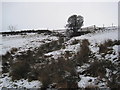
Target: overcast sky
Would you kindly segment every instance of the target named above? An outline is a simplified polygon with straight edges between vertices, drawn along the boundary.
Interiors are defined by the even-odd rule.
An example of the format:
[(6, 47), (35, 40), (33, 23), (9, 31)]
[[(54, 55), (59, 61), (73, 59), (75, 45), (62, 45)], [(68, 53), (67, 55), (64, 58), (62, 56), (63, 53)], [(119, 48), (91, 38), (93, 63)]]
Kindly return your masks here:
[(68, 17), (69, 17), (74, 14), (81, 15), (84, 17), (84, 26), (89, 26), (94, 25), (99, 26), (103, 26), (103, 24), (106, 26), (111, 26), (112, 24), (117, 25), (118, 23), (118, 3), (116, 2), (74, 2), (76, 3), (70, 2), (3, 2), (2, 5), (2, 30), (7, 30), (9, 25), (12, 25), (16, 27), (16, 29), (39, 29), (43, 28), (54, 29), (64, 28), (65, 24), (66, 25)]

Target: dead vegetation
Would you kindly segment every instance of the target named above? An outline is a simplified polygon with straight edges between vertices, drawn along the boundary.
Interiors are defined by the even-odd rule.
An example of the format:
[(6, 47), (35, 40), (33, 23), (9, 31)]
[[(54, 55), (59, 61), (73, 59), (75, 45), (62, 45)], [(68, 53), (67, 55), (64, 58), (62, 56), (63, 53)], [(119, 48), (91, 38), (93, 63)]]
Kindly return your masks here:
[[(28, 79), (30, 81), (35, 80), (39, 80), (41, 81), (43, 85), (42, 88), (45, 88), (54, 83), (56, 83), (56, 87), (59, 88), (77, 88), (77, 86), (76, 79), (78, 78), (77, 75), (73, 61), (67, 59), (66, 61), (64, 57), (62, 57), (58, 58), (57, 62), (53, 59), (46, 58), (44, 57), (44, 53), (47, 53), (51, 51), (58, 50), (61, 48), (63, 41), (62, 39), (61, 39), (57, 41), (53, 41), (49, 43), (47, 43), (43, 45), (38, 48), (34, 48), (36, 49), (33, 51), (30, 50), (22, 52), (18, 55), (15, 55), (14, 57), (15, 52), (17, 52), (17, 49), (13, 49), (9, 52), (2, 56), (3, 59), (2, 60), (3, 69), (2, 67), (2, 73), (10, 73), (9, 75), (11, 76), (13, 81), (25, 78), (23, 79)], [(66, 51), (66, 57), (69, 57), (70, 55), (70, 53)]]
[(89, 57), (91, 52), (89, 48), (90, 43), (89, 42), (87, 39), (83, 39), (85, 40), (82, 40), (80, 47), (80, 50), (77, 54), (75, 58), (77, 62), (78, 65), (83, 65), (81, 64), (85, 63), (89, 61)]
[[(12, 78), (12, 80), (18, 80), (24, 78), (24, 79), (28, 79), (30, 81), (35, 80), (39, 80), (43, 83), (42, 88), (46, 89), (46, 88), (51, 86), (55, 88), (78, 88), (77, 82), (80, 78), (79, 79), (79, 75), (76, 70), (76, 66), (81, 66), (86, 63), (89, 63), (90, 65), (86, 70), (81, 73), (82, 74), (88, 76), (98, 77), (99, 76), (102, 80), (102, 78), (106, 78), (109, 87), (114, 88), (120, 86), (114, 82), (114, 78), (116, 80), (117, 77), (113, 77), (113, 75), (109, 76), (111, 77), (106, 77), (106, 72), (107, 74), (106, 68), (112, 71), (116, 70), (116, 67), (111, 61), (107, 60), (100, 60), (97, 58), (93, 58), (91, 51), (89, 47), (90, 44), (88, 40), (86, 39), (82, 40), (82, 42), (79, 42), (81, 41), (75, 39), (72, 43), (72, 45), (80, 43), (80, 48), (79, 52), (75, 55), (72, 55), (70, 51), (66, 51), (62, 58), (61, 56), (56, 60), (52, 59), (54, 58), (45, 57), (44, 54), (49, 52), (61, 49), (63, 46), (62, 42), (63, 43), (64, 42), (63, 38), (61, 38), (57, 41), (53, 41), (49, 43), (44, 44), (38, 48), (34, 48), (36, 49), (32, 51), (30, 50), (23, 52), (19, 55), (14, 56), (13, 53), (14, 54), (19, 50), (15, 48), (14, 48), (9, 52), (2, 56), (2, 66), (3, 64), (2, 71), (4, 73), (10, 73), (10, 75)], [(103, 43), (104, 44), (99, 45), (99, 53), (107, 53), (111, 54), (111, 53), (107, 51), (113, 50), (110, 48), (107, 48), (115, 45), (119, 45), (119, 41), (115, 41), (109, 40)], [(95, 86), (89, 86), (85, 88), (87, 89), (85, 90), (93, 90), (93, 88), (99, 88)], [(93, 62), (89, 62), (90, 59), (93, 59)], [(73, 56), (73, 58), (72, 59), (68, 58), (70, 57)], [(110, 78), (112, 78), (112, 80), (107, 80)], [(53, 84), (54, 82), (54, 86)]]
[(117, 40), (113, 41), (109, 39), (108, 40), (104, 42), (104, 43), (99, 45), (99, 53), (106, 53), (104, 54), (110, 53), (108, 52), (113, 49), (109, 48), (115, 45), (120, 45), (120, 40)]

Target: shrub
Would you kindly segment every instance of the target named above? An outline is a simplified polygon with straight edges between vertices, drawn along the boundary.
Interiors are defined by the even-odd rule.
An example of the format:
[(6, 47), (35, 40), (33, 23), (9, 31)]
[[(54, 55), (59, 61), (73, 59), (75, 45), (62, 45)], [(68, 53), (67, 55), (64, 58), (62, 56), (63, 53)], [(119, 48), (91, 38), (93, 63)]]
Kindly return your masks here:
[(30, 71), (30, 67), (28, 63), (24, 62), (22, 62), (18, 61), (20, 62), (15, 62), (13, 66), (12, 64), (10, 75), (11, 77), (12, 75), (12, 80), (18, 80), (24, 78), (26, 79), (27, 77), (28, 72)]
[(89, 85), (85, 87), (85, 90), (99, 90), (99, 87), (95, 85)]
[(42, 88), (46, 88), (52, 83), (51, 80), (50, 76), (48, 75), (52, 74), (48, 72), (51, 72), (47, 69), (49, 68), (45, 68), (41, 70), (41, 73), (39, 73), (38, 81), (39, 79), (42, 83)]
[(65, 51), (64, 58), (65, 56), (65, 59), (69, 60), (69, 57), (73, 56), (72, 55), (71, 51)]
[(108, 60), (95, 60), (94, 62), (90, 64), (90, 66), (82, 73), (88, 75), (95, 77), (100, 76), (101, 78), (105, 77), (106, 72), (106, 68), (107, 68), (113, 71), (114, 70), (115, 70), (114, 64), (110, 61)]
[(9, 72), (10, 66), (10, 64), (11, 66), (13, 62), (13, 58), (10, 52), (8, 52), (4, 55), (2, 55), (2, 73), (6, 73)]
[(114, 45), (120, 45), (120, 40), (115, 40), (114, 43)]
[(99, 53), (107, 53), (108, 49), (106, 45), (102, 44), (100, 44), (99, 49)]
[(72, 45), (73, 45), (77, 44), (81, 41), (74, 39), (71, 44)]
[[(75, 87), (75, 85), (77, 78), (77, 74), (75, 70), (75, 67), (73, 62), (69, 60), (65, 60), (63, 57), (59, 57), (61, 58), (58, 58), (58, 62), (52, 62), (51, 64), (45, 65), (45, 66), (44, 68), (40, 70), (39, 75), (39, 77), (38, 77), (41, 82), (43, 83), (43, 87), (48, 87), (50, 84), (55, 83), (57, 84), (57, 87), (63, 87), (61, 88), (67, 87), (65, 88), (71, 87)], [(67, 82), (67, 86), (65, 85)]]
[(27, 62), (25, 63), (33, 64), (37, 61), (34, 61), (38, 58), (33, 55), (35, 54), (34, 51), (27, 50), (29, 51), (22, 52), (21, 55), (16, 55), (16, 61)]
[(79, 65), (83, 65), (81, 64), (85, 63), (89, 61), (89, 56), (91, 52), (89, 48), (89, 44), (90, 44), (87, 39), (84, 39), (84, 41), (83, 39), (80, 47), (80, 51), (77, 53), (76, 60)]
[(119, 90), (120, 86), (120, 84), (117, 82), (118, 78), (116, 78), (120, 76), (120, 74), (118, 75), (112, 74), (108, 80), (107, 81), (107, 85), (110, 89), (111, 87), (111, 90)]
[(104, 77), (105, 73), (106, 75), (106, 70), (102, 62), (96, 61), (94, 61), (94, 62), (90, 64), (90, 65), (85, 71), (86, 75), (89, 75), (94, 77), (101, 76), (99, 77)]
[(13, 48), (10, 50), (11, 54), (15, 54), (16, 51), (17, 53), (18, 49), (17, 48)]
[(64, 37), (60, 36), (59, 35), (58, 45), (62, 45), (63, 42), (64, 44)]
[(109, 46), (107, 47), (113, 46), (114, 43), (115, 42), (110, 39), (108, 39), (108, 40), (104, 42), (104, 45)]
[(114, 45), (114, 41), (113, 41), (109, 39), (108, 40), (104, 42), (104, 43), (99, 45), (99, 53), (105, 53), (106, 54), (109, 50), (108, 46), (109, 47)]

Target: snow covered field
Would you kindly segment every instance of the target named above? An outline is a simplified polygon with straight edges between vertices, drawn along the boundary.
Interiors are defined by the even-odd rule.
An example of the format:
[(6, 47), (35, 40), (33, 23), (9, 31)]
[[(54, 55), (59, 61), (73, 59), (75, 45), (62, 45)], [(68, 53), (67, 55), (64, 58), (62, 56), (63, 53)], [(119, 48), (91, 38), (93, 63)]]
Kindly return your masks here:
[(54, 36), (46, 35), (42, 34), (38, 34), (32, 33), (34, 34), (20, 35), (13, 35), (12, 37), (12, 35), (4, 37), (2, 37), (2, 51), (0, 51), (0, 55), (2, 55), (6, 53), (8, 51), (13, 48), (17, 48), (21, 50), (18, 51), (22, 51), (23, 50), (24, 51), (30, 49), (30, 48), (33, 49), (36, 47), (38, 47), (42, 44), (47, 43), (54, 40), (58, 40), (58, 38)]
[[(77, 53), (77, 49), (78, 51), (79, 49), (80, 44), (71, 45), (71, 43), (75, 40), (79, 40), (88, 39), (91, 45), (91, 47), (90, 47), (93, 52), (97, 52), (98, 50), (98, 48), (94, 45), (98, 44), (99, 45), (103, 43), (107, 40), (109, 39), (112, 40), (118, 40), (118, 29), (116, 28), (110, 28), (109, 30), (97, 32), (96, 33), (92, 33), (76, 37), (71, 38), (69, 41), (65, 42), (66, 48), (64, 49), (60, 49), (62, 50), (54, 51), (46, 54), (44, 54), (49, 56), (52, 55), (53, 58), (56, 58), (60, 56), (58, 55), (64, 54), (65, 51), (72, 51), (73, 53)], [(118, 52), (118, 46), (115, 46), (115, 51)]]
[[(107, 28), (103, 31), (96, 32), (94, 33), (90, 33), (85, 35), (74, 37), (67, 41), (63, 43), (65, 47), (60, 49), (61, 50), (50, 51), (52, 52), (45, 53), (45, 56), (51, 56), (51, 58), (57, 59), (59, 57), (65, 54), (66, 51), (69, 51), (74, 54), (73, 55), (77, 53), (79, 51), (81, 44), (82, 43), (73, 44), (72, 46), (72, 42), (75, 40), (77, 40), (81, 42), (84, 39), (88, 39), (89, 43), (90, 41), (90, 45), (89, 47), (92, 52), (93, 53), (94, 53), (97, 58), (102, 58), (98, 51), (100, 51), (99, 50), (98, 46), (108, 40), (113, 40), (111, 41), (118, 40), (118, 29), (116, 28)], [(12, 48), (16, 48), (20, 49), (17, 51), (27, 51), (29, 49), (33, 50), (35, 48), (40, 46), (41, 45), (49, 42), (58, 40), (58, 37), (54, 36), (47, 35), (41, 34), (30, 34), (26, 35), (22, 35), (24, 36), (19, 35), (7, 36), (2, 38), (2, 52), (0, 52), (0, 55), (3, 55)], [(0, 87), (5, 87), (12, 88), (10, 87), (17, 88), (21, 87), (32, 88), (37, 88), (41, 87), (42, 83), (39, 81), (34, 81), (28, 82), (28, 80), (19, 80), (15, 82), (11, 81), (11, 77), (8, 77), (8, 75), (4, 76), (2, 75), (0, 78)], [(96, 82), (99, 77), (95, 77), (89, 76), (80, 75), (78, 76), (82, 79), (79, 81), (78, 80), (78, 85), (80, 88), (84, 88), (90, 85), (95, 87)], [(114, 47), (113, 45), (113, 52), (114, 50), (115, 54), (108, 54), (104, 57), (107, 59), (108, 59), (114, 63), (114, 62), (118, 60), (118, 54), (119, 56), (118, 49), (119, 45), (115, 45)], [(82, 66), (77, 68), (77, 69), (78, 72), (85, 71), (83, 70), (90, 66), (89, 65), (89, 64), (85, 64)], [(106, 82), (102, 82), (98, 84), (97, 87), (101, 87), (105, 88), (106, 86)], [(114, 61), (112, 60), (116, 58), (116, 60)], [(92, 80), (91, 81), (91, 82), (88, 81)]]

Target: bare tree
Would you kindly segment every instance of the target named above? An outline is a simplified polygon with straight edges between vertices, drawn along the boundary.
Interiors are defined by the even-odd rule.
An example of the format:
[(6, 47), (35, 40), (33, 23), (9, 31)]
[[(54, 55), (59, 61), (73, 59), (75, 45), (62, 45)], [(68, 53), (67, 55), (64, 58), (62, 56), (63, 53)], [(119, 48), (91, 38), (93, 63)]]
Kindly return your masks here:
[(10, 25), (8, 26), (8, 30), (12, 31), (16, 30), (16, 26)]

